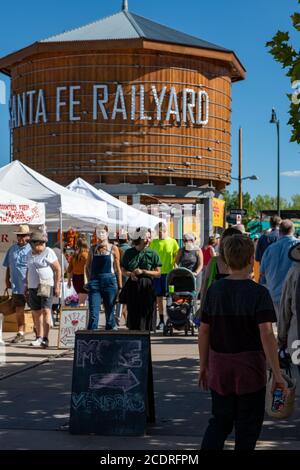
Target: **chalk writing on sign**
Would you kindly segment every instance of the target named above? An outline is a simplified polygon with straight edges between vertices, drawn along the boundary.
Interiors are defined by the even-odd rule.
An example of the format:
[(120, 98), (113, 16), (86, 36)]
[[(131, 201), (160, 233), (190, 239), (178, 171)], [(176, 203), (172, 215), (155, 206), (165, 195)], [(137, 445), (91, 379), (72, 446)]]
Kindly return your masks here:
[(99, 363), (106, 364), (108, 358), (118, 366), (128, 367), (132, 368), (134, 367), (138, 368), (142, 367), (141, 350), (142, 352), (142, 344), (140, 340), (118, 340), (113, 342), (106, 340), (101, 341), (93, 340), (88, 341), (78, 340), (77, 344), (76, 365), (78, 367), (85, 367), (86, 363), (92, 365)]
[(72, 407), (77, 410), (81, 409), (87, 413), (92, 413), (97, 410), (100, 410), (104, 412), (117, 411), (126, 411), (143, 413), (145, 410), (145, 403), (143, 397), (140, 393), (132, 393), (112, 395), (100, 395), (95, 392), (82, 392), (80, 393), (72, 393)]
[(122, 389), (124, 393), (135, 387), (141, 383), (139, 381), (131, 370), (127, 370), (127, 373), (118, 373), (94, 374), (90, 376), (89, 388), (92, 389), (110, 388), (115, 389)]

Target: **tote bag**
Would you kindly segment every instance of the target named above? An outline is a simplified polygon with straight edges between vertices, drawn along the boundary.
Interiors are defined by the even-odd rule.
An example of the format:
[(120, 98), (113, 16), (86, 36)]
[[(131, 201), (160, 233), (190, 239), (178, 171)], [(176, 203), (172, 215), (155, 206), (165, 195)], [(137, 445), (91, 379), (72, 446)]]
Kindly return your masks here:
[(266, 395), (265, 408), (266, 413), (271, 417), (277, 419), (285, 419), (289, 417), (293, 414), (295, 407), (296, 382), (296, 379), (292, 378), (291, 375), (284, 372), (282, 372), (282, 376), (285, 381), (288, 391), (288, 395), (285, 401), (284, 405), (282, 409), (276, 412), (272, 411), (272, 406), (273, 396), (272, 389), (273, 375), (271, 370), (269, 370), (267, 378)]
[(7, 289), (3, 292), (5, 293), (1, 296), (0, 297), (0, 313), (2, 313), (4, 315), (9, 315), (15, 313), (15, 308), (12, 296), (10, 296)]

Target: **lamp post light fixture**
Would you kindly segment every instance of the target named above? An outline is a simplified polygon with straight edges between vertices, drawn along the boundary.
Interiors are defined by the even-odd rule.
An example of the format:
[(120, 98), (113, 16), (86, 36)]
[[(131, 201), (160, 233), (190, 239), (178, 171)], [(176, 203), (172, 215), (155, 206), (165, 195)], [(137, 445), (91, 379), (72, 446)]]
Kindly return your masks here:
[(252, 176), (242, 177), (237, 177), (239, 178), (232, 177), (233, 180), (237, 180), (239, 183), (239, 208), (242, 209), (243, 203), (242, 183), (243, 180), (251, 180), (256, 181), (260, 178), (255, 175), (250, 175)]
[(233, 180), (238, 180), (236, 181), (243, 180), (248, 180), (246, 179), (255, 180), (259, 180), (259, 177), (255, 176), (257, 175), (253, 175), (251, 176), (250, 176), (239, 178), (232, 177)]
[(276, 112), (274, 108), (272, 108), (272, 112), (270, 122), (272, 124), (276, 124), (277, 134), (277, 213), (279, 217), (280, 215), (280, 122), (278, 118), (277, 117)]

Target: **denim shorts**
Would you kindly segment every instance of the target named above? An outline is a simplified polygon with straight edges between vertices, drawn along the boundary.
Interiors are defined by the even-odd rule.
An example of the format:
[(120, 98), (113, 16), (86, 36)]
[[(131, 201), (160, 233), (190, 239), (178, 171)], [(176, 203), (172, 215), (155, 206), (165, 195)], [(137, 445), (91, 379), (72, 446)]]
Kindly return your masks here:
[(30, 288), (29, 291), (29, 298), (28, 303), (30, 307), (33, 311), (41, 310), (42, 309), (46, 309), (46, 308), (51, 310), (53, 302), (53, 288), (51, 288), (51, 292), (50, 297), (46, 297), (38, 296), (37, 294), (38, 288), (34, 289)]
[(14, 307), (22, 307), (24, 308), (26, 304), (26, 300), (25, 295), (21, 294), (14, 294), (13, 292), (12, 297), (12, 299)]

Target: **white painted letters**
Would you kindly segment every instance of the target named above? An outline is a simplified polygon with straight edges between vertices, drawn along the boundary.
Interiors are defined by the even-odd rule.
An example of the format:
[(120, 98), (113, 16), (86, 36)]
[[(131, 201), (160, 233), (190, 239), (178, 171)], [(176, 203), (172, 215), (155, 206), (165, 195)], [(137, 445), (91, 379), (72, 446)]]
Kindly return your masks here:
[[(127, 114), (125, 105), (124, 94), (122, 85), (117, 85), (117, 89), (116, 91), (114, 105), (113, 107), (112, 120), (115, 120), (116, 116), (117, 113), (121, 113), (123, 117), (123, 121), (127, 119)], [(119, 105), (119, 101), (120, 103), (120, 108)]]
[[(51, 94), (47, 95), (43, 89), (25, 91), (11, 96), (10, 105), (10, 125), (12, 129), (24, 126), (48, 122), (48, 111), (51, 122), (61, 122), (63, 113), (67, 116), (65, 122), (86, 121), (91, 120), (99, 122), (118, 119), (118, 114), (123, 121), (151, 121), (155, 122), (172, 121), (173, 115), (177, 123), (190, 123), (204, 126), (208, 124), (209, 116), (209, 94), (202, 89), (183, 88), (177, 91), (174, 86), (168, 87), (164, 85), (159, 86), (149, 84), (149, 87), (143, 84), (126, 86), (126, 92), (128, 99), (126, 101), (124, 85), (116, 82), (112, 84), (97, 84), (87, 85), (90, 89), (83, 89), (83, 85), (60, 86), (56, 87), (53, 104)], [(79, 93), (82, 89), (83, 96), (92, 96), (92, 110), (83, 110)]]
[[(105, 120), (108, 120), (108, 117), (106, 109), (104, 105), (104, 104), (108, 102), (108, 86), (106, 85), (94, 85), (93, 88), (93, 120), (97, 120), (98, 116), (97, 110), (99, 104), (100, 110), (101, 108), (102, 115)], [(103, 97), (102, 99), (98, 99), (98, 90), (102, 90), (101, 89), (103, 90)]]
[(62, 106), (66, 106), (66, 101), (61, 101), (61, 92), (67, 90), (67, 87), (57, 87), (56, 92), (56, 121), (59, 122), (60, 122), (61, 118), (60, 110)]
[(38, 94), (37, 107), (36, 112), (35, 123), (38, 124), (41, 116), (44, 123), (48, 122), (47, 121), (46, 105), (45, 102), (44, 91), (41, 89), (40, 89)]
[(77, 100), (74, 100), (74, 94), (75, 90), (80, 90), (81, 88), (81, 86), (70, 86), (69, 106), (69, 117), (70, 121), (77, 121), (81, 120), (80, 116), (75, 116), (74, 113), (74, 106), (79, 105), (80, 105), (81, 102)]

